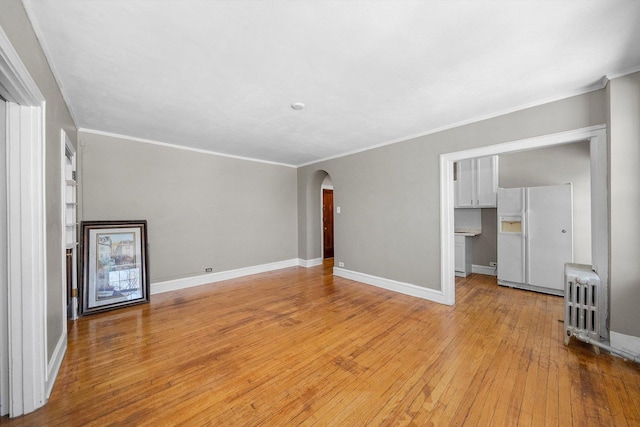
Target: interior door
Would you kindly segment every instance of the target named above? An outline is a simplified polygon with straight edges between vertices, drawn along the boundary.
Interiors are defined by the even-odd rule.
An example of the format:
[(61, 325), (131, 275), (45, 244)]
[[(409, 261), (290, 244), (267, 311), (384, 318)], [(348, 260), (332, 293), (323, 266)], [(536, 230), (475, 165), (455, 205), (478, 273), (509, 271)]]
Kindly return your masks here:
[(332, 258), (334, 255), (334, 227), (333, 204), (333, 190), (329, 189), (323, 189), (323, 247), (324, 249), (323, 258)]
[(572, 184), (554, 186), (532, 187), (527, 188), (528, 198), (527, 212), (528, 222), (528, 283), (532, 285), (559, 290), (564, 290), (564, 264), (573, 261), (572, 196)]

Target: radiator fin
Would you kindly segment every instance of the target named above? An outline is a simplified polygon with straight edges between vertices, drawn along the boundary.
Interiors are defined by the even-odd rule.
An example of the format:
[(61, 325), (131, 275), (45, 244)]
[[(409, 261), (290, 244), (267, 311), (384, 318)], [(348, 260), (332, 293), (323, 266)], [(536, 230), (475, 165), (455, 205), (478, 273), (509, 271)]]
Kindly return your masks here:
[(600, 291), (600, 280), (596, 273), (592, 271), (590, 266), (575, 264), (565, 264), (565, 294), (564, 298), (565, 304), (565, 344), (568, 344), (571, 335), (578, 334), (583, 334), (595, 339), (599, 339), (599, 311), (598, 307)]

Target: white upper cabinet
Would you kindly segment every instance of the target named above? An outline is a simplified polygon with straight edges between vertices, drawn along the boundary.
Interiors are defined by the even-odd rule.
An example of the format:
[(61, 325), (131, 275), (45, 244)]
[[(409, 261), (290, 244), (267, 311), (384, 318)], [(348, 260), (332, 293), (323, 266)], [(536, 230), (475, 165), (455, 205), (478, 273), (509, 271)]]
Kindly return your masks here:
[(496, 208), (498, 181), (498, 160), (497, 156), (490, 156), (456, 162), (455, 203), (455, 208), (480, 208), (485, 207)]

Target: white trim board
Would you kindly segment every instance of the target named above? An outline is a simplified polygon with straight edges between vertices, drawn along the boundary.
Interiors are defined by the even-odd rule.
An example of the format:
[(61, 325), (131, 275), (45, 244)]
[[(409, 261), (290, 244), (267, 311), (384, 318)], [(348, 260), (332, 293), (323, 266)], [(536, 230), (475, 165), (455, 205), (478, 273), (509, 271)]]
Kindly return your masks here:
[(639, 355), (640, 355), (640, 337), (637, 337), (623, 334), (612, 331), (610, 331), (610, 344), (613, 348), (622, 350)]
[(299, 265), (299, 259), (291, 259), (282, 261), (236, 269), (196, 276), (182, 278), (159, 282), (151, 283), (150, 290), (151, 295), (183, 289), (223, 281), (285, 268), (294, 267)]
[(463, 126), (516, 112), (565, 99), (603, 89), (611, 78), (617, 77), (635, 72), (635, 67), (622, 73), (610, 76), (610, 78), (604, 77), (593, 85), (582, 89), (569, 92), (560, 95), (547, 98), (525, 104), (476, 117), (446, 125), (422, 132), (358, 149), (327, 157), (297, 165), (297, 167), (303, 167), (326, 161), (340, 158), (395, 144), (437, 133)]
[(495, 276), (497, 276), (497, 271), (496, 267), (486, 266), (482, 265), (478, 265), (472, 264), (472, 273), (488, 275)]
[(47, 380), (45, 386), (45, 392), (47, 400), (51, 394), (56, 379), (60, 368), (62, 364), (67, 347), (68, 336), (66, 333), (61, 335), (59, 341), (57, 343), (47, 367)]
[[(599, 125), (585, 128), (508, 142), (440, 155), (440, 218), (441, 285), (445, 303), (452, 306), (455, 302), (454, 249), (454, 201), (453, 166), (456, 161), (479, 157), (497, 155), (510, 152), (515, 152), (588, 140), (592, 143), (592, 152), (606, 152), (606, 125)], [(606, 261), (608, 254), (608, 241), (602, 241), (602, 236), (596, 232), (600, 229), (607, 230), (607, 197), (606, 190), (599, 186), (594, 188), (592, 183), (592, 263), (601, 268), (597, 271), (606, 287), (608, 283), (608, 273), (606, 269)], [(592, 182), (606, 182), (606, 165), (592, 155)], [(602, 316), (602, 322), (606, 321), (606, 316)]]
[(367, 274), (344, 269), (342, 268), (334, 267), (333, 272), (334, 276), (340, 277), (351, 280), (370, 285), (407, 295), (424, 299), (438, 303), (447, 304), (442, 292), (408, 283), (393, 280)]
[(298, 265), (302, 267), (308, 268), (320, 265), (324, 264), (323, 263), (323, 258), (321, 257), (319, 258), (312, 259), (306, 260), (302, 259), (298, 259)]
[(208, 150), (189, 147), (176, 144), (168, 143), (142, 138), (135, 137), (114, 133), (84, 128), (79, 128), (77, 132), (92, 134), (126, 140), (160, 146), (176, 149), (223, 157), (260, 163), (296, 168), (296, 166), (288, 164), (264, 160), (221, 153)]
[(45, 300), (47, 293), (46, 258), (46, 218), (45, 199), (46, 177), (44, 172), (45, 158), (45, 128), (46, 100), (15, 50), (5, 32), (0, 27), (0, 95), (7, 100), (7, 168), (7, 284), (8, 311), (1, 314), (7, 322), (8, 338), (6, 345), (9, 361), (8, 414), (13, 417), (32, 412), (46, 403), (45, 384), (47, 380), (47, 307)]

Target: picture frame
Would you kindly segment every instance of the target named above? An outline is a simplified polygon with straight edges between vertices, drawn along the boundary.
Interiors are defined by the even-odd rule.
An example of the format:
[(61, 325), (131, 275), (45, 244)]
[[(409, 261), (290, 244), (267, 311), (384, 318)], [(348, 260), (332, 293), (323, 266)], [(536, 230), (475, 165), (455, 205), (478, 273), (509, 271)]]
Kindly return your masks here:
[(84, 315), (106, 311), (137, 304), (149, 303), (150, 299), (150, 282), (148, 270), (147, 233), (147, 220), (131, 220), (129, 221), (83, 221), (81, 225), (82, 259), (82, 279), (80, 313)]

